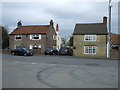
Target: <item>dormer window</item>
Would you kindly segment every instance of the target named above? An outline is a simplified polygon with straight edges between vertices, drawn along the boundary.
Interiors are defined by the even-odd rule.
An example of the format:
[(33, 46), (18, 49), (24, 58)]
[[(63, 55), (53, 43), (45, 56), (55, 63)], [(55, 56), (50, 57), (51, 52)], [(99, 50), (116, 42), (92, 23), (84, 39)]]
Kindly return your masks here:
[(22, 35), (15, 35), (15, 40), (22, 40)]
[(35, 35), (30, 35), (30, 39), (33, 40), (40, 40), (41, 39), (41, 35), (37, 34), (33, 34)]
[(95, 35), (85, 35), (84, 37), (84, 41), (96, 41), (97, 40), (97, 36)]

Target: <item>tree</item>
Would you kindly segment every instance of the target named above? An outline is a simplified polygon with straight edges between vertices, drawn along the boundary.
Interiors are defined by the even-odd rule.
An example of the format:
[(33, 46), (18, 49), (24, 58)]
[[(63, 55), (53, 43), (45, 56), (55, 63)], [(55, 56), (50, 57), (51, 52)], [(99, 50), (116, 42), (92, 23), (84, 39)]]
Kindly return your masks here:
[(10, 47), (9, 46), (9, 38), (8, 33), (6, 28), (2, 26), (0, 26), (1, 27), (2, 35), (2, 40), (1, 41), (2, 45), (2, 49)]

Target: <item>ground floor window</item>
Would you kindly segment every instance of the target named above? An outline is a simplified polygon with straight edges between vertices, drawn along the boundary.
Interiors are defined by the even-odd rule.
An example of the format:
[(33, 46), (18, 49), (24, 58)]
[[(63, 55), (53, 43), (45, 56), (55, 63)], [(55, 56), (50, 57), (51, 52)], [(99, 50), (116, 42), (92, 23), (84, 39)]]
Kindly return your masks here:
[(23, 46), (21, 45), (15, 45), (15, 49), (18, 48), (23, 48)]
[(95, 46), (84, 46), (84, 54), (96, 54), (96, 51), (97, 47)]
[(30, 49), (37, 49), (41, 48), (41, 45), (35, 45), (37, 44), (33, 45), (30, 45)]

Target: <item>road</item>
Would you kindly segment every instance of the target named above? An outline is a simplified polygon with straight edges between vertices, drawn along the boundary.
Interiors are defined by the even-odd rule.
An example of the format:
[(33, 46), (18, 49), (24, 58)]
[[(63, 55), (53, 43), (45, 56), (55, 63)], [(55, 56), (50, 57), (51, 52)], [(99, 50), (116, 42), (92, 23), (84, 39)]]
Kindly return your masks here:
[(28, 57), (22, 56), (14, 56), (7, 54), (3, 54), (2, 57), (2, 87), (5, 88), (117, 88), (118, 86), (118, 61), (116, 60), (112, 60), (92, 59), (88, 59), (78, 58), (70, 56), (52, 56), (46, 55), (48, 56), (43, 55), (27, 56)]

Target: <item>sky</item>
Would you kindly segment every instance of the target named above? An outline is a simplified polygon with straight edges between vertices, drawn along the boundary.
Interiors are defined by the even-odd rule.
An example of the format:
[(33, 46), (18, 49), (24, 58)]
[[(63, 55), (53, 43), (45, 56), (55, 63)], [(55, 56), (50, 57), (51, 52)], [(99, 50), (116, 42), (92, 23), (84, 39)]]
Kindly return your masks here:
[[(102, 23), (103, 21), (103, 17), (106, 16), (108, 17), (109, 13), (108, 12), (108, 4), (109, 0), (104, 0), (100, 2), (94, 1), (87, 2), (86, 0), (84, 2), (80, 0), (76, 1), (62, 0), (52, 0), (38, 1), (40, 2), (33, 0), (35, 1), (29, 1), (25, 2), (21, 0), (22, 1), (10, 1), (8, 2), (4, 0), (0, 4), (1, 7), (0, 12), (2, 12), (1, 16), (2, 20), (0, 23), (0, 25), (3, 25), (8, 28), (9, 32), (9, 33), (14, 30), (17, 26), (16, 23), (20, 20), (21, 20), (24, 26), (29, 25), (48, 25), (50, 20), (52, 19), (54, 22), (54, 26), (55, 28), (57, 23), (59, 26), (59, 31), (62, 37), (70, 37), (72, 34), (74, 30), (76, 23)], [(112, 0), (111, 4), (112, 6), (112, 26), (111, 26), (113, 34), (114, 33), (118, 33), (118, 1), (114, 1)]]

